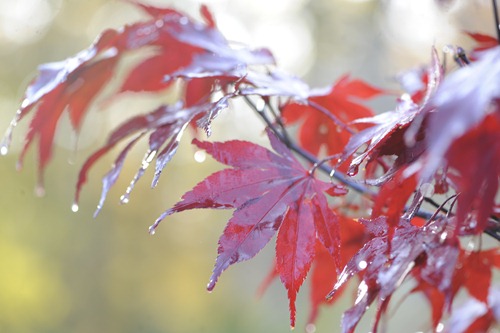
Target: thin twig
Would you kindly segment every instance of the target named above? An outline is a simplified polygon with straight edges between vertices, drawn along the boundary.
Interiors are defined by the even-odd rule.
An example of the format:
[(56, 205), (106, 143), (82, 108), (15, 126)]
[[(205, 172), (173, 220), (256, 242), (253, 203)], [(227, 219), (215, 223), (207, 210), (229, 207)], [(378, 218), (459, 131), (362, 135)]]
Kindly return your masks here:
[(493, 9), (494, 13), (495, 23), (495, 28), (497, 35), (497, 39), (500, 45), (500, 23), (498, 13), (497, 2), (496, 0), (492, 0)]

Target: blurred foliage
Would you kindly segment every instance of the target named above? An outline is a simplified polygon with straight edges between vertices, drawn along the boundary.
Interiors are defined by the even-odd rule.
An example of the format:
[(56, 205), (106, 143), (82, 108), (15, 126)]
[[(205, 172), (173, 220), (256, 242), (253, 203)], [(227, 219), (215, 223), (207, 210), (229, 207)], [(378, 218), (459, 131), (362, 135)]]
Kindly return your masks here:
[[(15, 134), (13, 149), (0, 163), (1, 184), (0, 203), (0, 332), (289, 332), (286, 293), (276, 281), (262, 299), (256, 300), (255, 292), (270, 266), (273, 248), (269, 247), (253, 261), (228, 270), (213, 295), (204, 291), (215, 257), (218, 237), (230, 212), (188, 212), (168, 219), (152, 238), (146, 229), (161, 212), (177, 200), (181, 194), (218, 167), (212, 160), (199, 165), (193, 161), (194, 150), (186, 139), (155, 190), (150, 190), (146, 176), (132, 194), (130, 204), (121, 207), (117, 202), (140, 163), (142, 146), (130, 157), (119, 182), (111, 192), (100, 216), (93, 220), (92, 214), (100, 193), (100, 179), (112, 161), (111, 156), (92, 172), (77, 214), (70, 211), (77, 172), (84, 159), (104, 138), (111, 125), (136, 112), (148, 111), (161, 100), (150, 96), (129, 96), (120, 101), (105, 101), (97, 106), (94, 115), (87, 121), (79, 140), (65, 128), (60, 129), (56, 156), (47, 173), (45, 198), (34, 196), (35, 168), (27, 162), (22, 174), (15, 171), (15, 159), (27, 124), (22, 124)], [(329, 84), (347, 70), (382, 85), (402, 67), (425, 62), (432, 43), (457, 42), (457, 28), (488, 32), (488, 9), (478, 1), (467, 8), (456, 2), (437, 21), (426, 38), (401, 41), (390, 13), (404, 17), (413, 9), (399, 6), (403, 1), (300, 0), (278, 2), (213, 0), (207, 2), (230, 39), (271, 47), (285, 67), (317, 84)], [(104, 27), (116, 27), (143, 17), (136, 9), (124, 2), (99, 0), (0, 0), (0, 123), (4, 129), (12, 117), (26, 85), (32, 78), (38, 64), (62, 59), (87, 46)], [(228, 111), (214, 123), (214, 140), (235, 138), (256, 140), (262, 125), (249, 115)], [(339, 322), (340, 314), (351, 300), (347, 299), (319, 319), (318, 326), (321, 331), (334, 331)], [(174, 5), (196, 15), (198, 1), (158, 1), (150, 2), (159, 5)], [(305, 288), (298, 297), (298, 326), (304, 325), (307, 314), (307, 292)], [(426, 322), (407, 311), (400, 318), (404, 324)], [(434, 17), (417, 10), (416, 24), (429, 24)], [(439, 34), (440, 24), (445, 24), (448, 34)], [(431, 1), (419, 1), (425, 10)], [(369, 323), (359, 326), (362, 332)]]

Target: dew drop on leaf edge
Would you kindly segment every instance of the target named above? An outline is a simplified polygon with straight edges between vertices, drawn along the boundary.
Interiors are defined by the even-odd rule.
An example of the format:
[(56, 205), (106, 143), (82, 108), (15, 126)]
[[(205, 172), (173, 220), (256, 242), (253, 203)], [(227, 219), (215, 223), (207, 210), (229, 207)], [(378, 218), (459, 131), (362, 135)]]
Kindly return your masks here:
[(72, 212), (76, 213), (77, 211), (78, 213), (79, 207), (77, 203), (73, 203), (71, 207)]

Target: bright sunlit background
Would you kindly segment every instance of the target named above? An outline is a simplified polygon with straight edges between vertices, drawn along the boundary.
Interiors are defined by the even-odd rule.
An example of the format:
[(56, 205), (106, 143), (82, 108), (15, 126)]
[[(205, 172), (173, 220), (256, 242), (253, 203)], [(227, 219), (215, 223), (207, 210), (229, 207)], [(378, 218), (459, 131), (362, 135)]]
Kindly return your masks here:
[[(0, 199), (0, 332), (176, 332), (289, 332), (286, 293), (277, 280), (260, 300), (255, 293), (271, 265), (274, 248), (271, 244), (251, 262), (239, 264), (226, 271), (212, 295), (204, 291), (216, 256), (217, 241), (231, 212), (189, 212), (168, 218), (153, 237), (147, 233), (147, 228), (161, 212), (179, 199), (180, 195), (220, 166), (193, 149), (185, 137), (179, 153), (163, 174), (158, 189), (149, 189), (150, 171), (132, 194), (129, 205), (118, 205), (118, 199), (139, 166), (145, 146), (140, 146), (129, 158), (121, 178), (112, 191), (101, 214), (94, 220), (92, 215), (100, 194), (100, 179), (112, 162), (112, 155), (105, 159), (91, 172), (89, 184), (84, 188), (79, 213), (71, 213), (71, 207), (77, 173), (84, 160), (105, 138), (106, 133), (128, 116), (151, 110), (163, 97), (136, 95), (98, 103), (87, 120), (78, 141), (64, 121), (58, 133), (56, 154), (46, 173), (46, 196), (36, 197), (33, 190), (36, 184), (34, 154), (29, 154), (23, 172), (15, 172), (15, 164), (28, 122), (21, 124), (15, 133), (13, 145), (8, 155), (0, 159), (1, 188)], [(315, 87), (330, 84), (347, 71), (376, 85), (395, 88), (394, 78), (400, 70), (427, 63), (432, 44), (440, 50), (447, 44), (472, 45), (460, 32), (464, 30), (492, 33), (493, 21), (489, 1), (443, 1), (425, 0), (211, 0), (206, 2), (212, 10), (221, 29), (228, 39), (257, 47), (266, 46), (274, 52), (281, 67), (304, 78)], [(0, 0), (0, 131), (6, 129), (38, 64), (60, 60), (88, 46), (101, 30), (144, 18), (143, 14), (125, 1), (97, 0)], [(214, 140), (241, 138), (262, 142), (260, 122), (248, 112), (231, 110), (214, 122)], [(415, 304), (426, 305), (417, 297), (412, 297), (396, 314), (395, 323), (426, 332), (429, 313), (424, 307), (415, 315)], [(353, 301), (349, 299), (323, 312), (317, 324), (317, 332), (336, 332), (342, 311)], [(200, 2), (190, 0), (148, 2), (160, 6), (172, 5), (196, 17)], [(303, 332), (308, 309), (307, 282), (299, 296), (297, 329)], [(368, 331), (370, 315), (360, 325), (360, 332)], [(394, 333), (402, 330), (388, 326)]]

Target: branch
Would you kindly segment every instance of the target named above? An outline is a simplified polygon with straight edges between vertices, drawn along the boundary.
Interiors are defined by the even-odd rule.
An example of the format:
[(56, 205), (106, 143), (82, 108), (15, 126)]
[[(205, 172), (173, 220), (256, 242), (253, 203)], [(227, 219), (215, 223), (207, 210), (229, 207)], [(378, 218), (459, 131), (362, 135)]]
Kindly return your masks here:
[(263, 120), (266, 124), (280, 140), (286, 144), (289, 149), (308, 161), (327, 174), (352, 189), (364, 195), (372, 197), (375, 193), (362, 184), (351, 180), (343, 173), (323, 163), (312, 154), (308, 152), (299, 146), (290, 139), (282, 122), (277, 120), (280, 130), (277, 129), (275, 124), (271, 120), (265, 112), (265, 109), (260, 109), (252, 102), (248, 96), (243, 96), (246, 102)]
[[(262, 108), (257, 107), (248, 96), (243, 96), (245, 101), (259, 116), (280, 140), (291, 150), (331, 177), (335, 179), (359, 193), (371, 199), (377, 194), (360, 183), (350, 180), (347, 175), (329, 166), (315, 156), (299, 146), (291, 140), (283, 123), (278, 115), (273, 111), (271, 106), (266, 103)], [(483, 232), (500, 242), (500, 225), (495, 217), (491, 217), (490, 224)], [(435, 207), (439, 211), (449, 214), (448, 210), (430, 198), (424, 197), (424, 201)], [(420, 217), (428, 220), (436, 215), (436, 213), (432, 213), (422, 209), (419, 209), (414, 216)], [(275, 118), (274, 123), (266, 113), (265, 107), (269, 108)]]

